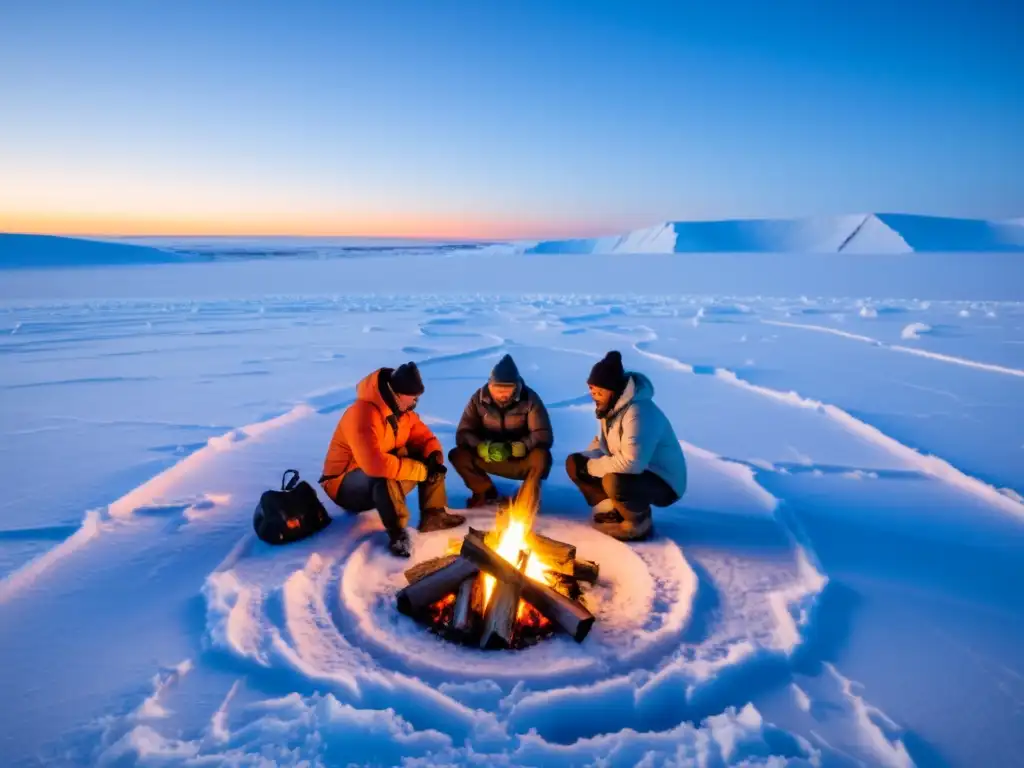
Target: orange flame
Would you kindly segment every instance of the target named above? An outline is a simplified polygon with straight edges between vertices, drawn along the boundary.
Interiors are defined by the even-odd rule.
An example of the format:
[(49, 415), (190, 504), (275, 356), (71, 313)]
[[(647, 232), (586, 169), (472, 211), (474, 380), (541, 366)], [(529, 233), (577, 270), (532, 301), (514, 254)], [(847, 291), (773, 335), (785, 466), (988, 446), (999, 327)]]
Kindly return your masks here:
[[(528, 551), (524, 575), (541, 583), (546, 583), (546, 575), (550, 569), (537, 555), (529, 550), (527, 538), (529, 531), (530, 515), (524, 507), (514, 503), (508, 512), (508, 525), (502, 533), (495, 551), (504, 559), (513, 565), (517, 564), (520, 552)], [(496, 583), (495, 578), (489, 574), (484, 574), (484, 607), (488, 604)], [(520, 601), (516, 618), (522, 618), (526, 603)]]

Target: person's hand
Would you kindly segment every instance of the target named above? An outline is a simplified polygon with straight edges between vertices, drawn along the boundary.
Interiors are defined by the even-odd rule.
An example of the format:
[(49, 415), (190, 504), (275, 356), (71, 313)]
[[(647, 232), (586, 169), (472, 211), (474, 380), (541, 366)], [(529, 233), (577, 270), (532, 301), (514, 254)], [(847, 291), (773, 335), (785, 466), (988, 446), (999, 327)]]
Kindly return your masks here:
[(490, 444), (489, 452), (490, 462), (503, 462), (508, 460), (512, 454), (512, 449), (508, 443), (495, 442)]
[(488, 441), (481, 441), (477, 447), (477, 455), (485, 462), (491, 462), (490, 451), (491, 443)]
[(512, 457), (518, 459), (525, 458), (527, 454), (527, 448), (525, 443), (520, 441), (515, 441), (510, 444)]
[(407, 471), (409, 479), (415, 482), (422, 482), (428, 478), (427, 465), (420, 461), (412, 459), (403, 459), (402, 461), (409, 467)]
[(447, 469), (443, 463), (443, 455), (436, 451), (426, 458), (426, 466), (428, 474), (426, 479), (433, 481), (446, 475)]

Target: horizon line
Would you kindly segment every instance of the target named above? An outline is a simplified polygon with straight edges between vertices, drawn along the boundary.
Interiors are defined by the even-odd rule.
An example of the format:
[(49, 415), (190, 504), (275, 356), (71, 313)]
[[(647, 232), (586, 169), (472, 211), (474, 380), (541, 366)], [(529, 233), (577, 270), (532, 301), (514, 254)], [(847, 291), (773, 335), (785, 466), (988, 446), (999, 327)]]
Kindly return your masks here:
[(442, 241), (446, 243), (501, 243), (517, 241), (580, 240), (619, 236), (634, 231), (675, 223), (718, 223), (744, 221), (794, 221), (856, 216), (875, 216), (894, 215), (1018, 225), (1024, 225), (1024, 216), (1016, 216), (989, 218), (900, 211), (872, 211), (864, 212), (831, 213), (782, 216), (738, 216), (714, 218), (669, 218), (642, 225), (592, 234), (477, 236), (462, 234), (389, 234), (385, 233), (363, 234), (348, 232), (311, 232), (202, 231), (182, 232), (148, 231), (135, 233), (122, 231), (74, 231), (45, 228), (40, 230), (14, 230), (0, 229), (0, 234), (14, 234), (77, 238), (131, 239), (142, 238), (279, 238), (305, 239), (332, 238), (414, 241)]

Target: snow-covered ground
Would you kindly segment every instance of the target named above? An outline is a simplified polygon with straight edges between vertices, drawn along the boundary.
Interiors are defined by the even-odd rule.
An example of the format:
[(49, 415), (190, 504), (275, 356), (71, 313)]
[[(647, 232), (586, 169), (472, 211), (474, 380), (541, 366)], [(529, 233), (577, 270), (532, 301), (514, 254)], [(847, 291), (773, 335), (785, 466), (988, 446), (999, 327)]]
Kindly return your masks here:
[[(1014, 765), (1024, 745), (1024, 272), (1020, 256), (925, 254), (863, 259), (782, 255), (663, 257), (550, 256), (420, 249), (416, 255), (321, 261), (263, 261), (15, 271), (0, 275), (0, 469), (5, 492), (0, 502), (0, 748), (4, 765), (290, 765), (294, 764), (663, 765)], [(378, 366), (418, 360), (428, 387), (419, 410), (448, 446), (465, 400), (507, 351), (553, 413), (556, 466), (545, 488), (540, 529), (577, 542), (581, 555), (601, 562), (602, 580), (589, 595), (599, 622), (582, 645), (559, 637), (510, 657), (443, 645), (392, 607), (405, 564), (385, 555), (378, 521), (340, 513), (321, 535), (286, 548), (269, 548), (250, 536), (252, 506), (289, 466), (315, 481), (332, 428), (362, 375)], [(678, 506), (656, 511), (657, 539), (627, 548), (588, 529), (588, 510), (563, 473), (560, 459), (589, 441), (595, 426), (584, 383), (591, 364), (611, 347), (650, 379), (687, 452), (691, 487)], [(414, 560), (444, 547), (448, 533), (414, 537)], [(452, 472), (448, 485), (453, 507), (466, 493)]]

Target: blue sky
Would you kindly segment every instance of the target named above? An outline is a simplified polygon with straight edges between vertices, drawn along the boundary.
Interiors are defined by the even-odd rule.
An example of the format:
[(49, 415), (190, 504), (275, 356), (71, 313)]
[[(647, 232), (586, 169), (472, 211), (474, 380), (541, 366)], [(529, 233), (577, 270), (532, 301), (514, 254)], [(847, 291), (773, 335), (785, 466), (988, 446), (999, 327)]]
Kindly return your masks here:
[(892, 211), (987, 217), (1024, 216), (1024, 13), (1015, 2), (673, 2), (245, 2), (0, 2), (0, 229), (61, 232), (458, 235), (482, 237), (604, 233), (663, 220)]

